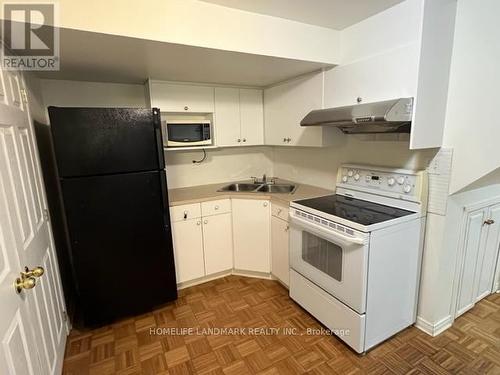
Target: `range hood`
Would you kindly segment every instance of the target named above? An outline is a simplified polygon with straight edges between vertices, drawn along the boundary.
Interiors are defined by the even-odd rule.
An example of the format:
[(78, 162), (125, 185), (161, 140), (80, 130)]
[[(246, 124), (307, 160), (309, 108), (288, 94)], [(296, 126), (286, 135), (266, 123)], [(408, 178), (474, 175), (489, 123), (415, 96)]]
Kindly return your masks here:
[(378, 133), (409, 133), (411, 124), (413, 105), (413, 98), (400, 98), (398, 99), (340, 107), (317, 110), (310, 111), (303, 119), (300, 124), (302, 126), (334, 126), (340, 128), (345, 134)]

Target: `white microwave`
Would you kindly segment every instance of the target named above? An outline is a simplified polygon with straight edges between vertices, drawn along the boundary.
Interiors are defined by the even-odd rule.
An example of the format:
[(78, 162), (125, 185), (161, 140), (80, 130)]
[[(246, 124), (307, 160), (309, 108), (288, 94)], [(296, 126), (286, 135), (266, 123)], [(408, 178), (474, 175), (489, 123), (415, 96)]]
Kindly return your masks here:
[(213, 145), (212, 129), (211, 122), (207, 120), (171, 120), (164, 123), (165, 126), (163, 130), (164, 138), (164, 142), (167, 147), (190, 147), (209, 146)]

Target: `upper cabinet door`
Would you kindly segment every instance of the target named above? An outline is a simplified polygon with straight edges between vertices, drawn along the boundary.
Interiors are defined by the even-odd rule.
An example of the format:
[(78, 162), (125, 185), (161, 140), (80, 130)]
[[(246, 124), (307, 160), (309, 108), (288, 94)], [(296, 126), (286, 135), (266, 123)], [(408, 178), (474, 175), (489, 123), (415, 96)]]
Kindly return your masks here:
[(315, 147), (327, 145), (330, 140), (325, 134), (330, 132), (332, 128), (324, 127), (301, 127), (300, 123), (304, 116), (312, 110), (323, 108), (323, 72), (313, 74), (298, 78), (270, 88), (264, 91), (265, 143), (269, 145), (292, 146), (306, 146)]
[(238, 88), (215, 88), (215, 124), (217, 136), (216, 139), (216, 144), (219, 146), (236, 146), (242, 144), (240, 125), (240, 93)]
[(183, 112), (206, 113), (214, 113), (214, 88), (207, 86), (198, 86), (157, 82), (152, 82), (150, 88), (151, 106), (160, 108), (161, 112)]
[(416, 96), (419, 45), (415, 44), (395, 49), (388, 53), (378, 55), (349, 64), (335, 67), (325, 73), (325, 108), (337, 107), (357, 104), (357, 97), (361, 98), (362, 103), (367, 103), (399, 98)]
[(260, 145), (264, 144), (264, 123), (263, 94), (262, 90), (254, 89), (240, 89), (240, 102), (241, 124), (241, 139), (243, 145)]

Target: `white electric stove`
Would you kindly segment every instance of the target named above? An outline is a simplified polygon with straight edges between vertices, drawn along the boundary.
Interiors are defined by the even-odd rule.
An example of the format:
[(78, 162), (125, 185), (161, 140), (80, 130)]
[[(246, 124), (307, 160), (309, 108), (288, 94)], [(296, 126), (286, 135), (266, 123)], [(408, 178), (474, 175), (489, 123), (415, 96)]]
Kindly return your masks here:
[(290, 296), (360, 354), (415, 322), (416, 316), (416, 307), (427, 199), (427, 174), (421, 171), (354, 165), (344, 165), (338, 170), (336, 194), (291, 202), (290, 214)]

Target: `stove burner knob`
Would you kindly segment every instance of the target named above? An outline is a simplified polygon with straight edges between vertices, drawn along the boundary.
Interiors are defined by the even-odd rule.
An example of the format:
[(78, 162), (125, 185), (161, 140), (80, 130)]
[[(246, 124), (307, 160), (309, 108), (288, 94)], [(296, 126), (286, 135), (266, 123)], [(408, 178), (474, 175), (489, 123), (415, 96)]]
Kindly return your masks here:
[(342, 177), (342, 182), (346, 183), (348, 181), (348, 177), (345, 175), (343, 176)]
[(371, 176), (367, 175), (365, 177), (366, 182), (370, 182), (371, 180)]
[(399, 176), (397, 179), (397, 183), (400, 185), (402, 185), (405, 181), (405, 180), (404, 176)]
[(411, 192), (412, 188), (412, 186), (408, 184), (407, 184), (403, 186), (403, 189), (404, 193), (408, 193)]
[(354, 180), (357, 181), (361, 178), (360, 177), (359, 173), (356, 173), (354, 176)]
[(353, 170), (348, 170), (347, 175), (349, 176), (347, 177), (352, 177), (354, 173)]
[(387, 183), (389, 186), (393, 186), (395, 183), (396, 182), (394, 177), (390, 177), (387, 179)]

